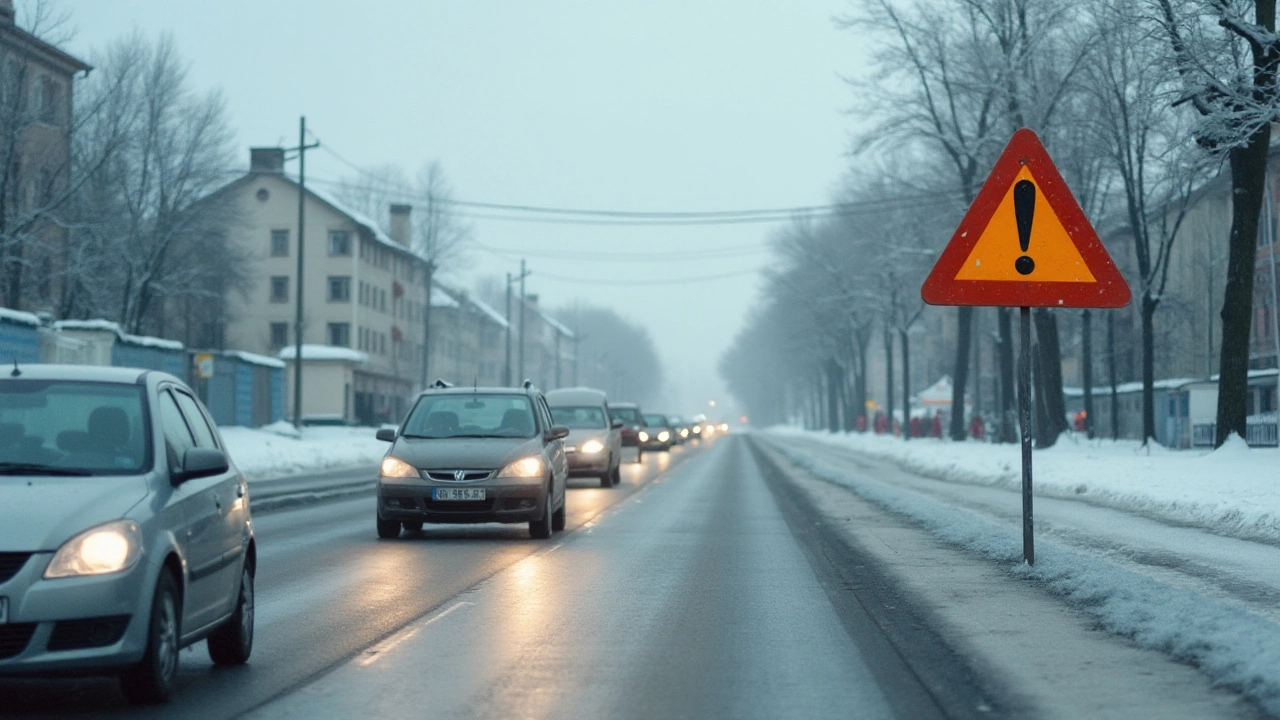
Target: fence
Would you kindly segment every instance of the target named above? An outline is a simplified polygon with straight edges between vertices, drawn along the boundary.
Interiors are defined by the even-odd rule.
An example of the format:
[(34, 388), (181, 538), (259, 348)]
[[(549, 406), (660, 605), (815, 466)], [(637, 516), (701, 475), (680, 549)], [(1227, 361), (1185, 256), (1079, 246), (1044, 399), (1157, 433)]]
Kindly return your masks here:
[[(1251, 447), (1280, 447), (1280, 425), (1274, 414), (1270, 417), (1264, 416), (1249, 417), (1247, 421), (1245, 441)], [(1197, 447), (1213, 447), (1215, 439), (1216, 421), (1195, 423), (1193, 427), (1192, 446)]]
[(192, 384), (218, 424), (256, 427), (282, 420), (285, 401), (284, 363), (273, 358), (231, 351), (206, 351), (190, 354), (194, 357), (207, 354), (205, 369), (213, 371), (209, 378), (193, 377)]

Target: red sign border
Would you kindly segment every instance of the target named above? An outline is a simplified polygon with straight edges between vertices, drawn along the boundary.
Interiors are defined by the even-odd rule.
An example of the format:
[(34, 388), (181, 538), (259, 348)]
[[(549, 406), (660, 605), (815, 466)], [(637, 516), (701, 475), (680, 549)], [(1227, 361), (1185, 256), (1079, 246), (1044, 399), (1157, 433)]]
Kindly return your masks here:
[[(1031, 307), (1120, 308), (1131, 301), (1131, 291), (1036, 135), (1031, 129), (1021, 128), (1014, 133), (921, 289), (921, 298), (929, 305)], [(1077, 283), (1030, 281), (956, 280), (957, 276), (1023, 166), (1030, 169), (1045, 200), (1055, 213), (1097, 282)]]

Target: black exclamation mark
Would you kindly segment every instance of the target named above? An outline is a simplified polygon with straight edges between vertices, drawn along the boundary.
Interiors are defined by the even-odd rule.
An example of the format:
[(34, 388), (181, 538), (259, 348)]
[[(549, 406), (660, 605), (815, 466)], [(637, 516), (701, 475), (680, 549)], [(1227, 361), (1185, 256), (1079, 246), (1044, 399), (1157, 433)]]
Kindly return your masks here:
[[(1015, 184), (1014, 191), (1014, 208), (1020, 246), (1023, 253), (1028, 252), (1036, 198), (1036, 189), (1034, 183), (1024, 179)], [(1035, 264), (1032, 258), (1024, 254), (1015, 260), (1015, 269), (1022, 275), (1029, 275), (1033, 272)]]

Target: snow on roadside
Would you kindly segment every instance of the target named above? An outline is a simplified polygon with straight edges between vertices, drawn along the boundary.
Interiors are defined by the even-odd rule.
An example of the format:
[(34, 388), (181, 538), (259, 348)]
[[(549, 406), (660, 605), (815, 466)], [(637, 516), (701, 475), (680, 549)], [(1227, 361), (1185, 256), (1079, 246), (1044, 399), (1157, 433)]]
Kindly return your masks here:
[[(1155, 445), (1147, 449), (1132, 441), (1089, 440), (1066, 434), (1054, 447), (1033, 453), (1033, 486), (1036, 494), (1074, 499), (1206, 528), (1223, 535), (1280, 543), (1280, 449), (1249, 448), (1238, 436), (1214, 451), (1174, 451)], [(921, 439), (905, 441), (895, 437), (860, 433), (838, 434), (774, 427), (766, 432), (779, 437), (800, 437), (829, 444), (892, 462), (916, 474), (956, 482), (992, 486), (1021, 491), (1021, 457), (1018, 445)]]
[(389, 447), (388, 443), (376, 440), (374, 428), (329, 426), (304, 427), (300, 435), (289, 423), (280, 422), (263, 428), (221, 427), (220, 431), (233, 461), (240, 470), (251, 479), (262, 479), (325, 469), (377, 464)]
[(1128, 637), (1141, 646), (1172, 655), (1197, 666), (1218, 683), (1229, 686), (1258, 701), (1270, 713), (1280, 713), (1280, 626), (1234, 603), (1205, 597), (1187, 589), (1175, 587), (1043, 539), (1037, 542), (1036, 566), (1023, 565), (1021, 529), (997, 524), (968, 511), (952, 507), (904, 489), (830, 465), (797, 448), (779, 440), (783, 433), (772, 433), (770, 445), (798, 465), (831, 482), (850, 488), (856, 494), (893, 512), (909, 516), (942, 539), (1009, 566), (1012, 573), (1038, 581), (1097, 619), (1109, 631)]

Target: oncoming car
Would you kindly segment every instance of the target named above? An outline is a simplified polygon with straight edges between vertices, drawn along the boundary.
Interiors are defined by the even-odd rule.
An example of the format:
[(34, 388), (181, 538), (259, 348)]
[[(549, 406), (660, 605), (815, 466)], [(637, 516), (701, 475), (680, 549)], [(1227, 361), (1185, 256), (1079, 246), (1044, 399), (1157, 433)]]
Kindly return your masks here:
[(181, 648), (205, 639), (214, 664), (233, 665), (248, 661), (254, 639), (254, 581), (256, 554), (246, 481), (230, 462), (215, 425), (189, 388), (170, 374), (143, 370), (65, 365), (30, 365), (0, 373), (0, 675), (118, 674), (126, 697), (134, 702), (162, 702), (173, 692)]
[(398, 537), (402, 529), (418, 532), (424, 523), (528, 523), (531, 537), (546, 539), (565, 526), (565, 493), (568, 471), (562, 440), (570, 433), (566, 427), (554, 425), (544, 396), (534, 388), (453, 388), (439, 385), (421, 392), (399, 430), (378, 430), (378, 439), (393, 443), (382, 461), (377, 486), (377, 534), (383, 540)]
[(669, 451), (673, 444), (676, 444), (676, 432), (669, 423), (667, 416), (660, 414), (645, 414), (644, 419), (647, 427), (642, 431), (640, 436), (641, 446), (645, 449), (650, 450)]
[(611, 419), (606, 395), (603, 391), (587, 388), (568, 388), (549, 391), (546, 395), (554, 423), (569, 427), (570, 432), (564, 443), (571, 477), (598, 477), (602, 488), (620, 484), (621, 439), (620, 430), (623, 424), (621, 420)]

